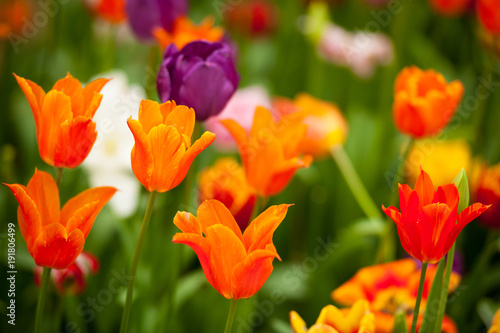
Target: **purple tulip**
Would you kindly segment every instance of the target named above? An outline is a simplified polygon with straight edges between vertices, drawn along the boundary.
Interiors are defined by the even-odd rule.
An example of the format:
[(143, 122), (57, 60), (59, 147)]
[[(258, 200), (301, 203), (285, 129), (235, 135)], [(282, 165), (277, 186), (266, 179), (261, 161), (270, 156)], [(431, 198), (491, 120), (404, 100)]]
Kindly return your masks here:
[(188, 8), (188, 4), (187, 0), (126, 0), (126, 13), (132, 28), (137, 37), (143, 40), (149, 40), (153, 39), (152, 31), (156, 26), (161, 27), (169, 31), (171, 31), (173, 23), (177, 17), (187, 14)]
[(173, 43), (166, 50), (157, 76), (157, 87), (159, 96), (162, 101), (173, 100), (178, 104), (187, 105), (195, 110), (197, 120), (202, 121), (221, 112), (224, 107), (237, 88), (240, 77), (236, 71), (230, 47), (224, 43), (213, 43), (205, 41), (195, 41), (185, 46), (179, 51)]

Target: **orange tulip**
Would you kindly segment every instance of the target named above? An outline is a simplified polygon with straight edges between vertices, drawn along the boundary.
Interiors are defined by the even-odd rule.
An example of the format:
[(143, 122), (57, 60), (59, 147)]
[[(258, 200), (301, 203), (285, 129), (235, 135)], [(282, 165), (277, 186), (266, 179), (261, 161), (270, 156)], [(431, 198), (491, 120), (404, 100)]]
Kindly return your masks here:
[[(0, 4), (0, 39), (9, 39), (11, 34), (21, 34), (23, 28), (25, 24), (24, 19), (29, 19), (32, 15), (32, 10), (29, 2), (25, 0), (12, 0), (10, 1), (3, 1)], [(13, 36), (14, 39), (17, 36)], [(18, 35), (17, 38), (21, 38)]]
[(413, 137), (418, 138), (429, 136), (434, 136), (444, 129), (452, 117), (462, 97), (464, 90), (463, 85), (457, 80), (448, 84), (442, 75), (432, 70), (428, 70), (424, 71), (414, 66), (403, 69), (398, 75), (395, 82), (394, 95), (393, 113), (395, 124), (398, 130)]
[(216, 200), (207, 200), (199, 206), (196, 217), (186, 212), (178, 212), (174, 219), (174, 223), (182, 232), (174, 235), (173, 242), (189, 245), (196, 253), (208, 281), (224, 298), (236, 300), (253, 296), (262, 286), (270, 275), (273, 269), (272, 261), (275, 257), (281, 260), (272, 241), (273, 233), (285, 217), (289, 206), (285, 204), (270, 207), (256, 218), (242, 233), (230, 211), (220, 202)]
[(284, 189), (298, 169), (309, 166), (313, 159), (309, 155), (299, 158), (299, 146), (306, 134), (307, 126), (301, 123), (300, 119), (291, 115), (284, 116), (278, 122), (274, 122), (271, 112), (262, 107), (257, 107), (255, 113), (252, 127), (249, 136), (244, 128), (235, 121), (231, 119), (222, 120), (221, 122), (233, 136), (238, 146), (245, 170), (247, 181), (256, 191), (258, 195), (265, 197), (279, 193)]
[(492, 321), (491, 326), (488, 331), (488, 333), (500, 333), (500, 307), (495, 313)]
[(294, 333), (375, 333), (375, 318), (374, 314), (370, 312), (368, 302), (365, 300), (357, 300), (350, 309), (339, 309), (332, 305), (328, 305), (323, 308), (315, 324), (309, 330), (307, 327), (303, 319), (294, 311), (290, 311), (290, 322)]
[(307, 132), (299, 147), (300, 152), (304, 154), (309, 154), (318, 157), (330, 154), (332, 148), (338, 144), (345, 143), (348, 130), (347, 122), (341, 112), (336, 105), (316, 98), (306, 93), (302, 93), (297, 95), (293, 101), (288, 101), (283, 98), (279, 98), (272, 103), (277, 110), (279, 114), (290, 114), (290, 112), (300, 119), (303, 123), (307, 125)]
[(139, 120), (134, 120), (130, 117), (127, 121), (129, 127), (134, 136), (135, 143), (131, 153), (132, 169), (137, 179), (150, 191), (165, 192), (177, 186), (185, 177), (194, 158), (213, 142), (216, 135), (207, 131), (191, 146), (191, 137), (195, 122), (195, 114), (194, 110), (183, 105), (177, 106), (174, 101), (168, 101), (160, 105), (156, 102), (148, 100), (143, 100), (140, 105), (139, 114)]
[(442, 15), (449, 16), (458, 16), (464, 14), (468, 9), (472, 7), (471, 4), (471, 0), (428, 0), (435, 11)]
[[(375, 314), (376, 333), (392, 333), (394, 322), (394, 317), (398, 310), (406, 311), (409, 315), (407, 319), (411, 325), (412, 314), (415, 304), (419, 281), (421, 272), (415, 260), (408, 258), (387, 263), (362, 268), (351, 278), (332, 292), (331, 296), (334, 301), (347, 306), (351, 306), (359, 300), (367, 300), (370, 310)], [(433, 265), (428, 267), (425, 279), (421, 308), (425, 308), (428, 294), (436, 273), (437, 267)], [(452, 271), (448, 291), (451, 292), (457, 288), (460, 282), (460, 275)], [(445, 318), (442, 328), (451, 327), (444, 332), (457, 332), (456, 327), (453, 331), (454, 323)]]
[(200, 176), (199, 182), (200, 196), (200, 202), (211, 199), (215, 199), (221, 202), (228, 208), (238, 224), (241, 230), (245, 230), (250, 220), (254, 206), (256, 202), (256, 198), (255, 194), (247, 182), (245, 176), (243, 168), (239, 165), (237, 161), (231, 158), (222, 158), (217, 161), (213, 167), (203, 170)]
[(99, 92), (109, 79), (96, 79), (83, 88), (78, 80), (67, 73), (66, 77), (57, 81), (51, 90), (46, 94), (43, 89), (33, 82), (25, 79), (14, 74), (30, 105), (34, 116), (40, 155), (47, 164), (57, 167), (74, 168), (81, 164), (89, 153), (96, 139), (96, 123), (92, 119), (101, 102), (102, 96)]
[(27, 187), (17, 184), (6, 184), (11, 190), (19, 203), (18, 216), (18, 221), (21, 232), (26, 242), (28, 250), (38, 266), (60, 269), (68, 268), (77, 258), (83, 249), (86, 238), (91, 229), (96, 217), (105, 204), (109, 201), (116, 191), (114, 187), (100, 187), (87, 190), (72, 198), (60, 210), (59, 191), (57, 185), (51, 175), (42, 171), (36, 170)]
[(500, 0), (477, 0), (477, 11), (479, 19), (483, 26), (490, 32), (497, 35), (500, 35)]
[(165, 29), (161, 27), (157, 27), (153, 30), (153, 34), (157, 40), (162, 49), (164, 49), (171, 44), (175, 44), (178, 49), (182, 49), (188, 43), (198, 40), (205, 40), (211, 42), (217, 42), (222, 40), (225, 32), (223, 28), (219, 27), (214, 27), (214, 19), (211, 17), (206, 17), (199, 25), (195, 25), (188, 17), (183, 16), (176, 19), (173, 25), (172, 32), (169, 32)]

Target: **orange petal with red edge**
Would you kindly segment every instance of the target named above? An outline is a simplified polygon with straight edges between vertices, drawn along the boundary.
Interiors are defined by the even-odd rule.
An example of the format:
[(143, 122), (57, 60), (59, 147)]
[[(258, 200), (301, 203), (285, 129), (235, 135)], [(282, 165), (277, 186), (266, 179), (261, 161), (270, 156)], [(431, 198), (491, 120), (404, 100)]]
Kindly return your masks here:
[(183, 105), (179, 105), (169, 112), (164, 121), (165, 125), (169, 126), (173, 126), (177, 129), (180, 134), (184, 134), (190, 138), (193, 132), (194, 127), (195, 123), (195, 112), (193, 109)]
[(248, 255), (244, 260), (236, 265), (232, 271), (233, 299), (249, 298), (255, 294), (263, 285), (266, 282), (273, 270), (272, 260), (277, 256), (276, 252), (265, 250), (256, 250)]
[(140, 104), (139, 111), (139, 115), (138, 120), (142, 126), (144, 133), (148, 134), (153, 127), (154, 127), (164, 123), (162, 115), (160, 111), (160, 106), (157, 102), (149, 100), (142, 100)]
[(197, 213), (197, 217), (201, 227), (203, 233), (206, 233), (207, 229), (208, 228), (214, 225), (218, 225), (219, 224), (228, 227), (240, 240), (244, 239), (241, 231), (233, 216), (227, 207), (218, 200), (205, 200), (198, 208)]
[(131, 152), (131, 163), (134, 174), (141, 184), (149, 190), (149, 185), (153, 168), (153, 157), (151, 151), (151, 146), (147, 137), (147, 134), (143, 131), (142, 126), (137, 120), (133, 120), (131, 117), (126, 121), (135, 139), (135, 143)]
[(210, 244), (211, 249), (210, 258), (210, 264), (214, 274), (215, 283), (219, 285), (219, 293), (224, 297), (229, 299), (233, 297), (233, 293), (236, 287), (233, 284), (232, 276), (233, 268), (246, 258), (246, 252), (242, 242), (234, 233), (231, 229), (223, 225), (216, 224), (211, 226), (206, 229), (206, 238)]
[(83, 234), (80, 230), (75, 230), (68, 234), (65, 228), (60, 223), (54, 223), (45, 228), (35, 242), (33, 252), (33, 258), (38, 266), (48, 267), (58, 269), (63, 269), (69, 267), (76, 259), (83, 249), (85, 241), (85, 238)]
[(89, 118), (79, 116), (72, 120), (63, 124), (60, 127), (59, 137), (56, 142), (53, 158), (55, 167), (59, 167), (74, 168), (78, 166), (83, 162), (90, 152), (97, 138), (96, 123)]
[(243, 241), (248, 253), (259, 249), (264, 250), (268, 244), (272, 244), (272, 238), (274, 232), (286, 216), (288, 208), (292, 205), (282, 204), (272, 206), (267, 209), (251, 222), (243, 234)]
[(197, 217), (194, 216), (190, 213), (186, 212), (177, 212), (174, 218), (174, 224), (184, 233), (192, 233), (201, 236), (202, 234), (202, 229), (201, 224)]
[(71, 102), (71, 108), (74, 117), (79, 116), (83, 116), (85, 111), (84, 108), (84, 102), (83, 89), (79, 80), (76, 79), (68, 72), (65, 78), (58, 80), (53, 86), (52, 90), (60, 91), (70, 98)]
[[(110, 79), (99, 78), (87, 84), (83, 89), (83, 93), (84, 101), (83, 106), (85, 110), (93, 109), (92, 104), (94, 104), (97, 97), (100, 103), (101, 98), (102, 100), (102, 96), (100, 93), (101, 90), (106, 83), (110, 81)], [(93, 117), (95, 110), (88, 116)]]
[(34, 201), (41, 219), (41, 226), (43, 227), (49, 224), (55, 223), (59, 221), (60, 207), (59, 190), (55, 181), (51, 175), (46, 172), (36, 169), (34, 174), (27, 186), (27, 191), (32, 200)]
[(27, 244), (28, 251), (33, 255), (33, 246), (36, 239), (42, 231), (42, 224), (41, 217), (38, 211), (37, 205), (29, 195), (26, 187), (18, 184), (4, 184), (9, 187), (19, 204), (18, 213), (18, 221), (21, 233), (22, 233), (23, 237)]
[(207, 131), (197, 140), (194, 143), (185, 153), (180, 163), (178, 172), (174, 180), (171, 188), (173, 188), (180, 184), (185, 177), (195, 157), (199, 154), (211, 144), (215, 139), (216, 135), (213, 133)]
[(179, 243), (184, 244), (190, 246), (194, 250), (198, 257), (200, 263), (202, 267), (204, 273), (209, 283), (217, 290), (219, 290), (219, 286), (218, 281), (215, 277), (216, 271), (212, 268), (210, 259), (212, 250), (210, 242), (205, 238), (200, 235), (191, 234), (178, 233), (174, 235), (173, 240), (174, 243)]
[(37, 131), (39, 126), (41, 110), (43, 103), (44, 99), (46, 95), (43, 89), (34, 82), (31, 81), (18, 76), (15, 73), (14, 75), (18, 83), (26, 97), (32, 110), (37, 128)]
[(173, 187), (172, 184), (178, 171), (179, 165), (184, 155), (184, 150), (179, 148), (181, 148), (182, 140), (177, 130), (173, 127), (161, 124), (158, 126), (153, 127), (147, 135), (147, 139), (151, 148), (151, 155), (153, 158), (153, 165), (150, 179), (148, 189), (160, 192), (160, 193), (168, 191)]
[(85, 237), (86, 237), (95, 219), (100, 211), (116, 192), (116, 188), (112, 187), (98, 187), (85, 190), (65, 203), (61, 211), (60, 220), (61, 225), (68, 227), (68, 222), (72, 219), (79, 209), (86, 206), (91, 203), (98, 202), (93, 211), (93, 212), (86, 221), (86, 226), (82, 228)]

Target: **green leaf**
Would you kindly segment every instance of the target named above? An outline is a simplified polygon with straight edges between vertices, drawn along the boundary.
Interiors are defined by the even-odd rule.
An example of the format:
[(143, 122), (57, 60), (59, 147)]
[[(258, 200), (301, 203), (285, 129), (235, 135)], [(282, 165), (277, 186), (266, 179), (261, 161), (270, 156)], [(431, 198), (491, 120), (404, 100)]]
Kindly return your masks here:
[(455, 177), (454, 182), (458, 190), (459, 194), (459, 198), (458, 211), (459, 213), (469, 206), (469, 188), (467, 176), (464, 169), (462, 169), (460, 173)]
[(436, 305), (439, 305), (439, 301), (441, 293), (443, 278), (443, 272), (444, 268), (445, 258), (442, 258), (439, 262), (436, 272), (435, 277), (430, 290), (427, 301), (427, 305), (425, 309), (423, 320), (420, 328), (418, 333), (432, 333), (435, 325), (436, 315)]
[(402, 311), (398, 311), (395, 316), (394, 324), (392, 332), (395, 333), (407, 333), (408, 329), (406, 319), (406, 314)]

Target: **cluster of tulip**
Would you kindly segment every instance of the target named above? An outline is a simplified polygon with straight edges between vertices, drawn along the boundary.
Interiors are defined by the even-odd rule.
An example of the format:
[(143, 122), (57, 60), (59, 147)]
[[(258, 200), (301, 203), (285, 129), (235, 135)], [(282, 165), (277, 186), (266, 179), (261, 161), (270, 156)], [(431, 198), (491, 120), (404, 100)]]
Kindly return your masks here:
[[(460, 285), (461, 273), (454, 270), (455, 243), (463, 229), (477, 217), (488, 227), (499, 227), (500, 207), (500, 164), (489, 168), (481, 161), (470, 167), (463, 162), (454, 180), (442, 180), (428, 161), (417, 166), (412, 163), (412, 154), (418, 154), (419, 144), (439, 136), (452, 120), (466, 90), (459, 80), (449, 82), (438, 72), (411, 66), (401, 69), (394, 82), (393, 117), (395, 128), (406, 138), (399, 170), (410, 169), (416, 185), (401, 184), (401, 171), (396, 176), (400, 207), (379, 207), (371, 198), (344, 149), (348, 131), (347, 121), (337, 105), (316, 98), (307, 93), (299, 93), (292, 99), (278, 96), (252, 107), (245, 115), (226, 112), (230, 103), (235, 103), (240, 77), (236, 67), (237, 50), (229, 35), (208, 16), (198, 26), (187, 18), (188, 1), (136, 0), (102, 0), (88, 7), (113, 24), (127, 18), (136, 36), (143, 41), (156, 41), (163, 54), (157, 73), (156, 84), (159, 100), (142, 99), (136, 120), (131, 115), (126, 121), (134, 140), (129, 160), (135, 177), (150, 194), (128, 274), (129, 278), (119, 332), (128, 332), (134, 298), (134, 290), (142, 251), (158, 194), (170, 191), (193, 177), (195, 158), (212, 144), (235, 144), (241, 162), (224, 155), (202, 170), (196, 187), (198, 198), (196, 215), (180, 210), (173, 217), (166, 216), (180, 231), (173, 236), (172, 242), (188, 245), (195, 253), (208, 283), (223, 297), (231, 301), (225, 332), (231, 332), (238, 300), (253, 297), (272, 275), (274, 259), (282, 260), (273, 242), (273, 236), (293, 204), (268, 205), (269, 200), (283, 192), (300, 169), (307, 168), (317, 159), (333, 158), (362, 211), (371, 219), (382, 219), (381, 211), (389, 217), (383, 227), (375, 265), (362, 268), (350, 279), (332, 291), (331, 300), (345, 308), (328, 305), (322, 309), (316, 322), (309, 328), (297, 312), (289, 310), (290, 326), (295, 333), (316, 332), (344, 333), (407, 332), (459, 332), (454, 320), (445, 314), (447, 296)], [(54, 284), (59, 293), (79, 294), (85, 291), (88, 275), (100, 270), (97, 257), (82, 250), (99, 213), (118, 189), (109, 186), (90, 188), (74, 196), (61, 209), (59, 191), (65, 170), (80, 167), (90, 153), (97, 139), (97, 127), (94, 116), (103, 98), (101, 91), (110, 80), (99, 78), (84, 85), (69, 73), (46, 92), (37, 83), (13, 74), (33, 113), (39, 152), (44, 163), (55, 168), (55, 176), (37, 169), (27, 185), (6, 184), (18, 202), (18, 225), (35, 264), (35, 281), (40, 287), (35, 324), (36, 333), (44, 330), (44, 309), (50, 284)], [(264, 1), (252, 1), (224, 16), (228, 24), (257, 36), (276, 28), (276, 21), (264, 19), (277, 14), (277, 8)], [(492, 7), (495, 0), (478, 0), (478, 14), (495, 42), (500, 34), (500, 18)], [(388, 261), (384, 247), (392, 241), (394, 223), (402, 247), (411, 258)], [(453, 15), (464, 12), (468, 1), (432, 1), (433, 7)], [(500, 331), (500, 312), (497, 312), (489, 333)], [(469, 183), (464, 169), (473, 174), (471, 191), (474, 203), (470, 206)], [(200, 125), (210, 130), (198, 135)], [(190, 182), (186, 182), (187, 194), (192, 190)], [(444, 148), (441, 157), (454, 149)], [(438, 304), (437, 310), (427, 304)]]

